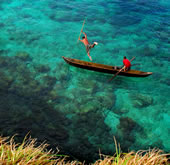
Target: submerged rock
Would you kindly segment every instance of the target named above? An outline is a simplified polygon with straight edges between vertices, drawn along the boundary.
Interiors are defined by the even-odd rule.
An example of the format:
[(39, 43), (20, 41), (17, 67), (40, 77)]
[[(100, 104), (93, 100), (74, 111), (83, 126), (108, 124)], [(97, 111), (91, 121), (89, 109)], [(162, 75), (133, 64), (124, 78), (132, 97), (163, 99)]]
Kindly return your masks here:
[(135, 121), (132, 119), (128, 117), (121, 117), (120, 120), (120, 122), (118, 126), (117, 127), (118, 131), (117, 129), (117, 135), (118, 137), (117, 138), (121, 141), (119, 142), (123, 144), (121, 145), (125, 152), (131, 145), (133, 145), (134, 144), (136, 140), (135, 137), (136, 137), (135, 134), (137, 132), (143, 132), (143, 128)]
[(80, 113), (85, 113), (93, 111), (96, 111), (97, 110), (97, 106), (94, 104), (93, 103), (95, 102), (88, 102), (84, 105), (81, 105), (80, 108)]
[(95, 100), (97, 100), (98, 101), (100, 106), (107, 109), (111, 109), (115, 103), (115, 95), (113, 93), (109, 92), (108, 93), (104, 92), (97, 92), (95, 95)]
[(121, 117), (120, 119), (120, 123), (118, 127), (118, 129), (120, 129), (124, 132), (125, 131), (126, 132), (130, 132), (134, 129), (135, 129), (136, 126), (137, 128), (137, 123), (135, 121), (128, 117)]
[(28, 53), (24, 51), (22, 52), (17, 52), (15, 57), (20, 60), (25, 61), (31, 61), (32, 59)]
[(157, 52), (158, 51), (156, 46), (153, 44), (149, 44), (151, 45), (146, 46), (140, 50), (140, 54), (142, 54), (146, 56), (151, 56), (149, 57), (154, 56), (155, 56)]
[(0, 71), (1, 78), (0, 79), (0, 90), (8, 90), (8, 88), (10, 88), (11, 83), (14, 81), (12, 77), (10, 76), (5, 75), (4, 73)]
[(50, 71), (50, 67), (46, 65), (39, 64), (38, 66), (35, 66), (35, 70), (41, 73), (45, 73)]
[(168, 86), (170, 86), (170, 78), (167, 78), (160, 81), (160, 82), (167, 85)]
[[(36, 73), (29, 70), (28, 66), (22, 61), (27, 60), (30, 56), (24, 53), (20, 53), (17, 57), (0, 57), (0, 72), (1, 76), (0, 83), (0, 117), (1, 115), (0, 126), (1, 134), (8, 136), (18, 133), (17, 139), (19, 143), (27, 133), (30, 132), (31, 136), (38, 138), (41, 142), (45, 140), (52, 145), (51, 147), (62, 146), (68, 145), (64, 143), (69, 137), (68, 129), (66, 128), (69, 119), (65, 117), (63, 113), (57, 109), (53, 103), (49, 104), (49, 100), (57, 99), (57, 97), (52, 90), (58, 90), (59, 88), (52, 89), (56, 81), (56, 78), (48, 76), (44, 78), (44, 82), (36, 80)], [(49, 89), (49, 85), (51, 86)]]
[[(73, 123), (72, 125), (72, 129), (73, 133), (71, 138), (70, 136), (70, 142), (72, 146), (82, 146), (79, 148), (77, 148), (78, 150), (72, 150), (72, 155), (75, 156), (76, 156), (79, 149), (80, 154), (81, 153), (83, 152), (83, 154), (81, 158), (84, 159), (88, 160), (89, 155), (89, 153), (92, 158), (96, 158), (94, 157), (97, 156), (98, 151), (99, 147), (103, 152), (105, 151), (109, 152), (108, 149), (110, 144), (109, 137), (113, 137), (112, 136), (110, 133), (110, 131), (111, 129), (105, 124), (103, 114), (98, 111), (90, 110), (90, 111), (78, 114), (73, 117), (72, 118)], [(76, 139), (79, 139), (79, 141), (74, 140)], [(91, 155), (92, 150), (94, 153)], [(89, 151), (89, 147), (91, 148)]]
[(49, 123), (51, 124), (51, 126), (48, 124), (46, 127), (46, 132), (50, 137), (51, 138), (55, 138), (57, 140), (64, 140), (68, 139), (69, 136), (65, 128), (59, 125), (56, 129), (53, 123)]
[(54, 85), (55, 85), (56, 81), (57, 81), (56, 77), (52, 77), (52, 76), (47, 75), (43, 77), (44, 83), (45, 84), (50, 87)]
[(137, 108), (143, 108), (149, 106), (153, 104), (153, 98), (151, 96), (142, 94), (130, 94), (130, 97), (132, 101), (133, 106)]

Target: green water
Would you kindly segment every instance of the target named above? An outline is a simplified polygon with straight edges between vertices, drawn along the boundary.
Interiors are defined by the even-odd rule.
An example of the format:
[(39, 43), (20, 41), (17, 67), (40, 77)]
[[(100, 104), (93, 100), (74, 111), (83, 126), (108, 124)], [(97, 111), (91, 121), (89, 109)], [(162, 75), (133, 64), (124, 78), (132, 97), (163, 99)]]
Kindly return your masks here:
[[(0, 130), (1, 134), (7, 136), (12, 135), (18, 132), (22, 137), (31, 130), (32, 136), (42, 140), (46, 140), (51, 144), (53, 148), (57, 146), (70, 155), (81, 160), (87, 159), (91, 160), (97, 157), (100, 148), (102, 153), (111, 154), (114, 152), (114, 144), (113, 137), (114, 135), (124, 151), (131, 150), (147, 149), (150, 147), (157, 147), (169, 152), (170, 148), (169, 136), (170, 132), (170, 68), (169, 70), (170, 59), (169, 55), (170, 49), (170, 2), (167, 0), (135, 0), (131, 1), (119, 0), (99, 0), (95, 2), (91, 0), (85, 1), (75, 0), (77, 1), (63, 0), (64, 1), (51, 0), (32, 1), (22, 0), (6, 1), (0, 0), (0, 58), (1, 86), (0, 121), (1, 125)], [(136, 64), (132, 69), (153, 72), (153, 75), (145, 78), (133, 78), (118, 76), (110, 83), (107, 81), (113, 76), (72, 67), (65, 63), (62, 56), (89, 61), (83, 43), (77, 42), (84, 19), (86, 21), (83, 29), (87, 34), (88, 39), (92, 44), (95, 40), (99, 44), (93, 48), (90, 53), (94, 62), (110, 65), (122, 65), (123, 55), (130, 59), (136, 57), (131, 64)]]

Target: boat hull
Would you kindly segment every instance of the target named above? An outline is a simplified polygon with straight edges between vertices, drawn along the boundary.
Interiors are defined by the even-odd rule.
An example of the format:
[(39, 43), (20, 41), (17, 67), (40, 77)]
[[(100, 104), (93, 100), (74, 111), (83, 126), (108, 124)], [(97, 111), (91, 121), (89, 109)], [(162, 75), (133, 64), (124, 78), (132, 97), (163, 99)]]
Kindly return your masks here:
[[(104, 73), (113, 74), (117, 73), (120, 69), (115, 69), (119, 67), (115, 66), (112, 66), (101, 64), (90, 62), (80, 60), (76, 59), (68, 58), (63, 56), (63, 59), (69, 64), (76, 67), (89, 70), (100, 72)], [(122, 71), (118, 74), (120, 75), (130, 77), (146, 77), (152, 74), (152, 72), (146, 72), (135, 70), (132, 70), (128, 71)]]

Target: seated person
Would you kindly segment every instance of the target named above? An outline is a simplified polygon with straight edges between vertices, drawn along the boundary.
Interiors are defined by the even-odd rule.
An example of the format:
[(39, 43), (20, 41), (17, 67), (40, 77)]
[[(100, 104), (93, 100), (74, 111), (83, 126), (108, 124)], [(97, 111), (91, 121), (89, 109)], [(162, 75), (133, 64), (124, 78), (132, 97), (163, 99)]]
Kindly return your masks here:
[(131, 62), (125, 57), (127, 56), (124, 56), (123, 61), (124, 67), (124, 71), (129, 71), (131, 68)]

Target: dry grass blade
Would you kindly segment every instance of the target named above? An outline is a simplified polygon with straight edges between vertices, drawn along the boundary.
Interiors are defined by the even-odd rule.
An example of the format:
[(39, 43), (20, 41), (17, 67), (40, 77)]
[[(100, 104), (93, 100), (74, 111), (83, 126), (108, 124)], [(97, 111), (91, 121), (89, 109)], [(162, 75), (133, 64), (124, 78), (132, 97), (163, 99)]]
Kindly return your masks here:
[(1, 164), (6, 164), (10, 165), (17, 164), (25, 164), (23, 165), (32, 164), (39, 164), (43, 165), (44, 164), (48, 165), (56, 164), (56, 163), (59, 159), (49, 150), (48, 152), (46, 151), (45, 150), (48, 145), (43, 143), (37, 147), (35, 147), (36, 145), (36, 139), (33, 139), (25, 137), (25, 138), (21, 144), (15, 144), (14, 141), (14, 136), (10, 139), (9, 143), (6, 142), (7, 138), (0, 138), (0, 162), (4, 162)]
[[(42, 143), (39, 147), (36, 143), (36, 139), (27, 138), (27, 136), (26, 136), (21, 144), (15, 144), (14, 141), (14, 136), (8, 141), (10, 142), (7, 142), (8, 138), (4, 138), (0, 137), (0, 164), (3, 165), (15, 165), (13, 164), (22, 165), (30, 165), (34, 164), (39, 165), (85, 165), (85, 162), (71, 161), (67, 161), (67, 156), (59, 155), (54, 153), (50, 150), (46, 150), (48, 144)], [(168, 165), (169, 159), (168, 161), (168, 156), (170, 156), (170, 154), (164, 154), (162, 150), (157, 149), (147, 150), (141, 150), (137, 152), (121, 153), (120, 146), (121, 145), (117, 145), (116, 139), (114, 138), (116, 152), (113, 156), (109, 156), (102, 154), (101, 153), (99, 149), (99, 153), (100, 159), (90, 165)]]

